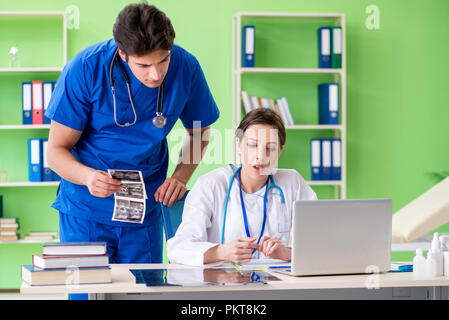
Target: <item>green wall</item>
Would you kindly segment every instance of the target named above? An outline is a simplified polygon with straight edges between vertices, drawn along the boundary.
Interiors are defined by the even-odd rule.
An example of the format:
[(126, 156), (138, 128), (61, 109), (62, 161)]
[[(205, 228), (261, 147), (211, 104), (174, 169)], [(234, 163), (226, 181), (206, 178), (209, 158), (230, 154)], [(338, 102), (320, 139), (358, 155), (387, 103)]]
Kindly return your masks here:
[[(435, 183), (427, 176), (428, 172), (449, 170), (449, 159), (447, 129), (449, 110), (447, 103), (447, 83), (449, 47), (448, 26), (449, 2), (445, 0), (418, 1), (414, 0), (345, 0), (297, 1), (233, 0), (160, 0), (151, 2), (167, 13), (172, 21), (176, 32), (175, 42), (195, 54), (202, 66), (212, 92), (221, 111), (221, 117), (213, 127), (223, 132), (231, 128), (232, 84), (232, 16), (239, 11), (308, 12), (330, 12), (345, 13), (347, 32), (347, 198), (368, 198), (385, 197), (393, 199), (393, 213), (424, 192)], [(112, 26), (118, 13), (129, 1), (79, 0), (38, 1), (24, 0), (19, 2), (5, 1), (0, 2), (0, 11), (64, 11), (67, 6), (74, 5), (80, 9), (80, 29), (68, 30), (68, 57), (72, 57), (79, 51), (92, 44), (112, 37)], [(6, 216), (19, 216), (22, 234), (32, 231), (57, 230), (58, 216), (50, 207), (56, 187), (39, 188), (2, 188)], [(265, 30), (273, 41), (263, 52), (259, 52), (260, 62), (276, 66), (301, 66), (316, 67), (314, 39), (304, 48), (308, 36), (294, 31), (293, 24), (279, 22), (287, 31), (278, 34), (267, 24)], [(277, 96), (284, 94), (291, 101), (299, 101), (293, 116), (299, 122), (306, 123), (316, 121), (305, 109), (298, 109), (313, 96), (301, 83), (327, 81), (325, 76), (272, 76), (253, 82), (249, 74), (243, 79), (254, 94)], [(27, 137), (45, 135), (45, 131), (0, 132), (0, 170), (8, 170), (10, 178), (25, 179), (27, 173), (25, 141)], [(31, 263), (31, 255), (41, 252), (41, 245), (15, 244), (0, 244), (0, 288), (18, 288), (20, 284), (19, 264)], [(295, 145), (303, 145), (313, 134), (288, 131), (287, 149), (282, 155), (280, 162), (281, 167), (296, 167), (308, 180), (308, 148)], [(0, 74), (0, 124), (20, 123), (20, 112), (7, 110), (13, 104), (20, 105), (20, 90), (12, 88), (11, 82), (21, 82), (17, 75)], [(368, 16), (365, 10), (370, 5), (377, 5), (380, 10), (380, 29), (370, 31), (364, 23)], [(0, 22), (0, 39), (11, 38), (24, 27), (34, 28), (32, 20), (13, 31)], [(198, 176), (225, 163), (213, 164), (201, 164), (189, 184), (190, 187)], [(7, 65), (8, 42), (0, 40), (0, 68)], [(33, 51), (36, 60), (43, 62), (50, 58), (41, 55), (39, 45), (29, 49), (24, 47), (24, 60), (27, 52)], [(317, 189), (320, 198), (333, 194), (324, 188)], [(298, 65), (288, 58), (295, 49), (298, 53)], [(411, 254), (393, 254), (393, 259), (411, 258)], [(54, 74), (26, 76), (49, 79), (54, 78)], [(180, 144), (173, 136), (170, 145)], [(171, 150), (172, 157), (177, 157), (177, 150)], [(448, 225), (438, 231), (449, 231)], [(170, 171), (175, 167), (171, 162)]]

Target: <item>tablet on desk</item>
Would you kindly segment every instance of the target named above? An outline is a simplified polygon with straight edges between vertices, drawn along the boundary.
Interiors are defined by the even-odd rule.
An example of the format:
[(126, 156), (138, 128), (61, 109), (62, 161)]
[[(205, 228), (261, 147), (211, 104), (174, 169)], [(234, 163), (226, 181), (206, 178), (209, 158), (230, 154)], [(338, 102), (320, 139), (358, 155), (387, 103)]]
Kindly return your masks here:
[(136, 279), (136, 283), (142, 283), (148, 286), (206, 286), (229, 285), (263, 285), (270, 281), (279, 281), (282, 280), (264, 271), (239, 271), (233, 268), (169, 268), (165, 269), (132, 269), (130, 270)]

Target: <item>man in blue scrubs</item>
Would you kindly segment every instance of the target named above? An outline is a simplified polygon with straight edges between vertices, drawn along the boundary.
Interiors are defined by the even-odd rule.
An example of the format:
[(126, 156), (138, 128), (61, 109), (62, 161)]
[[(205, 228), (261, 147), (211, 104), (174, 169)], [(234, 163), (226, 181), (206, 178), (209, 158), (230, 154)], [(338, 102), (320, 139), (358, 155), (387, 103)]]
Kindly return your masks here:
[[(60, 212), (60, 232), (61, 242), (89, 242), (106, 241), (111, 263), (162, 263), (162, 219), (159, 201), (169, 206), (182, 197), (186, 191), (186, 185), (198, 163), (193, 161), (193, 150), (187, 158), (185, 152), (193, 149), (193, 140), (201, 141), (201, 155), (207, 146), (207, 129), (219, 116), (219, 112), (198, 62), (194, 56), (174, 43), (175, 32), (167, 16), (155, 7), (144, 4), (135, 4), (126, 6), (119, 14), (113, 29), (114, 38), (88, 47), (68, 62), (57, 82), (46, 115), (52, 119), (48, 147), (48, 161), (52, 169), (62, 177), (56, 200), (52, 206)], [(147, 195), (145, 219), (142, 224), (111, 220), (114, 209), (114, 195), (121, 187), (121, 182), (108, 176), (107, 169), (140, 170), (143, 176)], [(166, 137), (179, 118), (188, 132), (185, 139), (180, 161), (171, 177), (167, 178), (168, 152)], [(153, 122), (157, 109), (158, 94), (163, 94), (162, 113), (167, 119), (166, 125), (160, 129)], [(115, 103), (111, 87), (111, 80), (115, 81)], [(129, 79), (129, 89), (126, 82), (125, 73)], [(112, 61), (115, 53), (118, 60)]]

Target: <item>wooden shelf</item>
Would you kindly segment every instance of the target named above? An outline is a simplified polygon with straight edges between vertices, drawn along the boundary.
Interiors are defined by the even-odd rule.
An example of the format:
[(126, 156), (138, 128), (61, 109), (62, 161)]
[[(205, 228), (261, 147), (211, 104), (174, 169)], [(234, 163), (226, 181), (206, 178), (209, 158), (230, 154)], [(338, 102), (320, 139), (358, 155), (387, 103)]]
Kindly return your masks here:
[(324, 186), (330, 185), (328, 186), (342, 186), (343, 184), (343, 182), (339, 180), (309, 180), (305, 182), (309, 185)]
[(18, 73), (39, 72), (43, 73), (48, 72), (62, 72), (63, 68), (61, 67), (30, 67), (26, 68), (0, 68), (0, 73)]
[(342, 126), (340, 125), (292, 125), (287, 125), (285, 126), (286, 130), (342, 130)]
[(236, 14), (236, 17), (245, 18), (291, 18), (314, 19), (339, 19), (345, 16), (341, 13), (300, 13), (278, 12), (279, 13), (273, 12), (241, 12)]
[(0, 125), (0, 130), (19, 130), (26, 129), (24, 130), (35, 129), (49, 129), (50, 127), (49, 123), (44, 125)]
[(39, 243), (56, 242), (60, 242), (60, 240), (59, 239), (47, 240), (30, 240), (18, 239), (20, 240), (10, 241), (0, 241), (0, 244), (35, 244)]
[(44, 182), (0, 182), (0, 187), (34, 187), (53, 186), (58, 186), (60, 182), (61, 181), (48, 181)]
[(240, 73), (256, 73), (261, 74), (265, 73), (284, 74), (342, 74), (342, 69), (336, 68), (278, 68), (256, 67), (250, 67), (252, 68), (244, 67), (240, 67), (242, 68), (237, 68), (235, 72)]
[(21, 17), (39, 16), (40, 17), (62, 17), (66, 15), (65, 11), (40, 11), (36, 12), (32, 11), (0, 11), (0, 16)]

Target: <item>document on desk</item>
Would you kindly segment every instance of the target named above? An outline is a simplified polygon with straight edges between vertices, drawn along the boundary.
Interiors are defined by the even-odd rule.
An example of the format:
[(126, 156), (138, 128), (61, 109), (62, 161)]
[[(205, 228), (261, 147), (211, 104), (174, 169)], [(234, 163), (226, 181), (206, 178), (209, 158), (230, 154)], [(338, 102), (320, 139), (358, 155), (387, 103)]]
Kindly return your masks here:
[(242, 264), (232, 263), (233, 267), (240, 271), (245, 270), (262, 271), (266, 271), (273, 268), (289, 268), (291, 264), (290, 262), (287, 262), (283, 260), (277, 259), (252, 259), (250, 262)]
[(233, 268), (169, 268), (165, 269), (131, 269), (130, 271), (136, 279), (136, 283), (142, 283), (148, 286), (206, 286), (229, 285), (265, 285), (269, 281), (281, 281), (277, 277), (262, 271), (238, 271)]
[(143, 223), (145, 217), (147, 196), (144, 182), (142, 172), (138, 170), (124, 170), (108, 169), (108, 172), (112, 178), (120, 180), (122, 183), (122, 188), (114, 194), (114, 209), (112, 219), (114, 221), (118, 221), (134, 223)]

